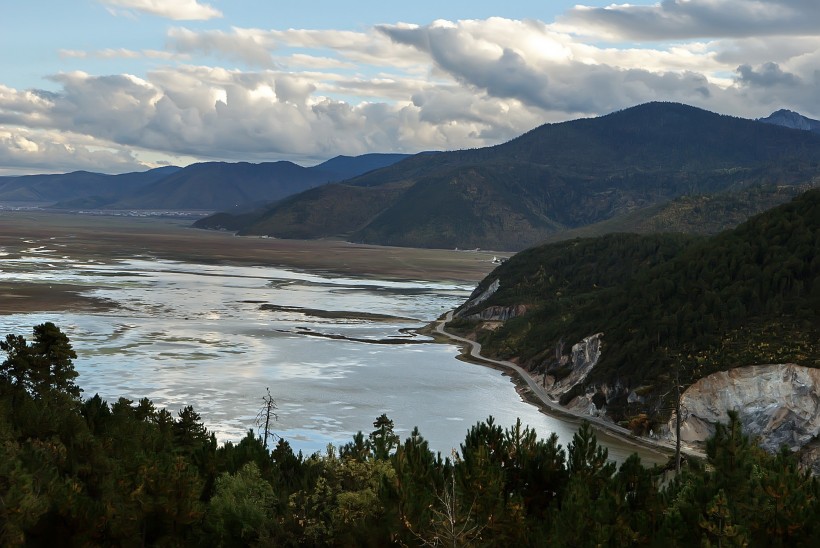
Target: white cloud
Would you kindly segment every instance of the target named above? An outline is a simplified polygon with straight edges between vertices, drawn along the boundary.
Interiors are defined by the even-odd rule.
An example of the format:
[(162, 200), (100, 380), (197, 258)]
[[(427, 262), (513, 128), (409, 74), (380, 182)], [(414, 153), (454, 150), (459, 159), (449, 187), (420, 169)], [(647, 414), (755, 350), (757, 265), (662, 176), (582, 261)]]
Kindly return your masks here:
[(116, 8), (135, 11), (176, 20), (205, 20), (222, 17), (222, 13), (208, 4), (202, 4), (195, 0), (98, 0), (102, 3), (112, 7), (115, 14), (119, 13)]
[[(779, 108), (791, 108), (811, 117), (820, 118), (816, 99), (820, 94), (820, 32), (795, 24), (802, 35), (772, 41), (770, 33), (786, 33), (795, 18), (815, 22), (818, 9), (814, 3), (785, 0), (783, 13), (769, 14), (774, 2), (727, 0), (664, 1), (652, 6), (615, 5), (603, 10), (576, 8), (559, 24), (504, 19), (435, 21), (427, 25), (384, 25), (359, 31), (293, 29), (281, 30), (231, 28), (200, 31), (179, 27), (167, 31), (167, 51), (113, 48), (94, 51), (64, 50), (59, 53), (79, 65), (86, 59), (122, 59), (137, 67), (150, 58), (151, 72), (97, 76), (77, 71), (50, 76), (55, 90), (19, 90), (0, 85), (0, 123), (17, 137), (0, 139), (18, 163), (60, 143), (85, 142), (85, 153), (73, 157), (91, 162), (128, 166), (151, 154), (213, 159), (261, 161), (285, 158), (306, 162), (341, 154), (482, 147), (510, 139), (542, 123), (603, 114), (652, 100), (678, 101), (729, 114), (759, 118)], [(588, 39), (598, 31), (623, 42), (607, 43)], [(756, 20), (749, 32), (730, 17), (734, 8), (739, 22)], [(184, 58), (196, 59), (199, 65), (179, 65)], [(657, 29), (642, 29), (641, 25), (658, 25)]]
[(119, 173), (145, 170), (155, 166), (139, 161), (132, 152), (123, 148), (104, 145), (84, 135), (53, 131), (31, 130), (27, 128), (0, 125), (0, 164), (2, 168), (0, 175), (7, 175), (30, 172), (33, 168), (39, 172), (67, 172), (79, 170), (86, 170), (107, 173)]
[(184, 28), (173, 28), (168, 33), (169, 47), (175, 51), (190, 54), (201, 53), (223, 57), (233, 61), (240, 61), (252, 67), (270, 68), (276, 65), (273, 51), (285, 48), (291, 48), (307, 50), (331, 51), (334, 55), (348, 63), (406, 68), (413, 67), (428, 60), (414, 49), (394, 42), (374, 28), (364, 32), (329, 30), (308, 30), (304, 29), (270, 30), (233, 28), (229, 31), (214, 30), (210, 31), (194, 31)]
[(169, 31), (168, 36), (169, 42), (176, 51), (188, 54), (194, 53), (217, 54), (232, 60), (238, 60), (254, 67), (262, 67), (269, 68), (275, 65), (271, 52), (275, 46), (270, 37), (263, 31), (255, 29), (234, 29), (230, 32), (214, 31), (195, 32), (185, 28), (174, 28)]

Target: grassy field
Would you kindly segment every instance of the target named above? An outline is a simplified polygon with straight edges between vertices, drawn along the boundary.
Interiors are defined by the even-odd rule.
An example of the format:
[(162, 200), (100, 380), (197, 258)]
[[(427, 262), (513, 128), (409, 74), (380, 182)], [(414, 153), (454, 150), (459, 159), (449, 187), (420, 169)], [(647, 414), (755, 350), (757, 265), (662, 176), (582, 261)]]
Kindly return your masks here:
[[(35, 245), (60, 245), (60, 253), (76, 260), (108, 261), (139, 256), (208, 264), (237, 264), (270, 266), (394, 280), (448, 281), (476, 283), (492, 270), (492, 252), (399, 248), (352, 244), (336, 240), (283, 240), (254, 237), (237, 237), (230, 233), (189, 229), (190, 221), (162, 218), (79, 215), (34, 211), (0, 211), (0, 269), (5, 260), (18, 257)], [(108, 303), (82, 296), (79, 291), (88, 289), (69, 286), (34, 284), (11, 279), (0, 282), (0, 313), (107, 307)]]

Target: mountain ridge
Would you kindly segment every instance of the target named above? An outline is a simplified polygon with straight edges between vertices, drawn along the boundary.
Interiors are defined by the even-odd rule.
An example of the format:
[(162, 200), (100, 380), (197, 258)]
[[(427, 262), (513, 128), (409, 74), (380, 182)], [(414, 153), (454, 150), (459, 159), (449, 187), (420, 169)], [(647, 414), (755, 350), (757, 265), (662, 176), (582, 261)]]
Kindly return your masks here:
[(767, 117), (758, 119), (759, 122), (778, 125), (789, 128), (820, 133), (820, 121), (812, 119), (790, 110), (785, 109), (781, 109), (774, 112)]
[[(416, 247), (473, 248), (519, 250), (538, 243), (558, 233), (607, 220), (683, 196), (733, 191), (765, 184), (787, 185), (820, 183), (820, 135), (710, 112), (683, 104), (657, 102), (640, 105), (599, 117), (542, 125), (506, 143), (484, 148), (414, 156), (309, 195), (311, 207), (320, 209), (335, 221), (300, 232), (302, 238), (344, 237), (362, 243)], [(275, 205), (263, 213), (266, 223), (244, 225), (240, 233), (286, 237), (295, 232), (291, 211), (308, 205), (297, 194), (286, 203)], [(393, 188), (392, 198), (363, 225), (350, 199), (339, 199), (346, 189), (348, 197), (358, 194), (362, 204), (370, 190)]]
[(64, 209), (161, 209), (216, 210), (227, 208), (240, 210), (276, 201), (313, 187), (359, 175), (391, 164), (409, 156), (405, 154), (391, 154), (372, 153), (359, 156), (338, 156), (313, 167), (303, 167), (288, 161), (255, 163), (241, 162), (200, 162), (184, 167), (164, 167), (146, 171), (114, 175), (89, 172), (75, 172), (64, 174), (0, 177), (0, 201), (19, 201), (52, 203), (54, 207)]

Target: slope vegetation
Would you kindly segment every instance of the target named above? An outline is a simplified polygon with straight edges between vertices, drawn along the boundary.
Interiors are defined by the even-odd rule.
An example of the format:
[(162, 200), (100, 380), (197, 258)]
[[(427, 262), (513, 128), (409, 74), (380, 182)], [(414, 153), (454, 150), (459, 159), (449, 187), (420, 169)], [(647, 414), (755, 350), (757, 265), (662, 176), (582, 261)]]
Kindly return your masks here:
[[(405, 246), (522, 249), (563, 231), (605, 221), (686, 195), (700, 195), (734, 191), (761, 184), (792, 185), (815, 185), (820, 179), (820, 135), (722, 115), (675, 103), (649, 103), (601, 117), (541, 126), (506, 144), (482, 149), (419, 155), (344, 182), (352, 200), (370, 201), (370, 193), (356, 189), (403, 188), (366, 226), (343, 209), (332, 213), (339, 216), (329, 224), (355, 241)], [(283, 236), (294, 230), (288, 217), (292, 202), (287, 206), (273, 206), (265, 215), (278, 230), (267, 233), (268, 227), (248, 226), (245, 232)], [(322, 207), (339, 199), (339, 188), (308, 195), (313, 207)], [(307, 230), (312, 237), (333, 236), (326, 229)]]
[(0, 177), (0, 201), (31, 202), (45, 202), (50, 203), (73, 200), (83, 207), (87, 204), (109, 203), (130, 192), (136, 192), (149, 185), (178, 171), (178, 167), (163, 167), (141, 172), (136, 172), (117, 175), (110, 175), (81, 171), (63, 174), (14, 176), (8, 177)]
[[(735, 229), (712, 237), (618, 234), (546, 245), (520, 252), (488, 276), (476, 290), (477, 296), (498, 280), (500, 288), (484, 302), (461, 311), (462, 318), (453, 323), (454, 328), (475, 333), (487, 352), (506, 359), (515, 359), (533, 372), (546, 373), (558, 379), (568, 375), (566, 353), (573, 344), (592, 334), (603, 333), (603, 349), (599, 362), (584, 381), (563, 397), (565, 403), (578, 394), (598, 392), (597, 402), (618, 420), (644, 412), (660, 420), (669, 413), (673, 370), (678, 369), (685, 385), (712, 373), (742, 365), (790, 362), (820, 368), (820, 189), (808, 191), (791, 202), (755, 217)], [(527, 311), (503, 322), (471, 319), (485, 310), (504, 310)]]

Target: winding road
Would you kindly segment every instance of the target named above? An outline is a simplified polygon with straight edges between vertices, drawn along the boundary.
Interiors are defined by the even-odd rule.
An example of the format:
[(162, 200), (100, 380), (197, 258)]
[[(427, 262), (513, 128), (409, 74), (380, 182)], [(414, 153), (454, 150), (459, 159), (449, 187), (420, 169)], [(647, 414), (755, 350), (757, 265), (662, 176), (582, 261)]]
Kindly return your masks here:
[[(637, 436), (627, 429), (599, 417), (583, 414), (563, 407), (548, 394), (523, 368), (512, 362), (505, 360), (497, 360), (483, 356), (481, 352), (482, 348), (480, 343), (447, 332), (444, 328), (447, 322), (452, 321), (454, 311), (450, 310), (443, 318), (437, 320), (435, 328), (436, 332), (466, 346), (467, 350), (467, 355), (471, 360), (481, 364), (493, 365), (516, 373), (520, 379), (524, 381), (541, 403), (542, 408), (551, 415), (580, 424), (581, 421), (587, 421), (596, 429), (630, 444), (644, 447), (665, 454), (674, 454), (675, 449), (674, 444), (648, 438)], [(682, 448), (682, 452), (697, 458), (705, 458), (704, 453), (688, 448)]]

